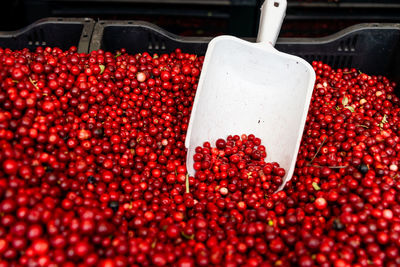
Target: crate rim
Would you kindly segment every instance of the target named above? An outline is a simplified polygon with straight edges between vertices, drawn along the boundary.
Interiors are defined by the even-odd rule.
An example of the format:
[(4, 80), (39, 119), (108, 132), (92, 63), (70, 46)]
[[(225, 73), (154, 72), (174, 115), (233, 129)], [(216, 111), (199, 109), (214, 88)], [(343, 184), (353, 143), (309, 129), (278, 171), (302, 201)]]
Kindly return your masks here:
[(10, 31), (0, 31), (0, 38), (8, 38), (13, 39), (28, 33), (38, 27), (42, 25), (51, 24), (56, 24), (60, 25), (65, 24), (73, 24), (82, 25), (82, 31), (80, 35), (79, 43), (77, 44), (78, 52), (83, 53), (81, 52), (87, 53), (89, 52), (89, 48), (95, 24), (95, 20), (88, 18), (81, 18), (83, 17), (75, 18), (53, 17), (46, 17), (48, 18), (43, 18), (36, 21), (26, 26), (16, 30)]
[(340, 39), (344, 36), (362, 30), (400, 30), (400, 23), (360, 23), (345, 28), (335, 33), (326, 36), (320, 37), (288, 37), (278, 38), (277, 44), (288, 44), (292, 43), (303, 44), (322, 44), (332, 42)]
[[(114, 2), (123, 3), (136, 3), (145, 4), (149, 3), (168, 4), (186, 4), (207, 5), (218, 6), (216, 5), (224, 6), (239, 5), (254, 4), (258, 1), (256, 0), (117, 0)], [(107, 2), (107, 0), (85, 0), (88, 2), (98, 3)], [(69, 0), (54, 0), (54, 2), (61, 2), (59, 3), (71, 1)], [(79, 0), (75, 0), (72, 2), (79, 2)]]
[(124, 20), (126, 21), (118, 20), (100, 20), (96, 22), (95, 28), (93, 34), (97, 33), (97, 31), (103, 31), (105, 25), (106, 26), (124, 26), (128, 25), (137, 26), (150, 29), (174, 39), (178, 39), (179, 41), (188, 42), (201, 42), (212, 41), (210, 40), (214, 37), (207, 37), (185, 36), (181, 36), (168, 31), (157, 25), (153, 23), (141, 20)]
[[(155, 24), (146, 21), (136, 20), (100, 20), (96, 22), (93, 33), (90, 47), (90, 51), (94, 51), (93, 46), (100, 47), (101, 40), (103, 36), (104, 28), (108, 26), (129, 26), (127, 25), (143, 27), (157, 32), (160, 34), (180, 42), (189, 43), (208, 43), (215, 37), (205, 37), (183, 36), (177, 35), (162, 28)], [(358, 23), (338, 31), (338, 32), (321, 37), (279, 37), (276, 44), (289, 44), (293, 43), (300, 44), (322, 44), (332, 42), (341, 38), (346, 35), (362, 30), (371, 30), (369, 29), (384, 30), (391, 29), (400, 30), (400, 23)], [(238, 37), (245, 40), (254, 42), (256, 38), (254, 37)]]
[[(92, 24), (96, 24), (94, 20), (90, 18), (85, 18), (79, 17), (75, 18), (53, 17), (47, 17), (38, 20), (26, 26), (16, 30), (8, 31), (0, 31), (0, 37), (13, 37), (24, 33), (40, 25), (51, 23), (66, 24), (79, 24), (83, 23), (88, 25)], [(92, 33), (88, 33), (89, 36)]]
[(166, 30), (160, 27), (155, 24), (145, 21), (139, 20), (100, 20), (96, 22), (93, 32), (89, 48), (89, 52), (100, 49), (104, 30), (106, 26), (125, 26), (130, 25), (132, 26), (145, 28), (154, 31), (171, 39), (184, 43), (209, 43), (212, 39), (212, 37), (203, 37), (183, 36), (177, 35)]
[(345, 2), (301, 2), (299, 1), (295, 2), (291, 1), (289, 2), (288, 3), (288, 7), (314, 8), (325, 8), (329, 9), (348, 8), (364, 8), (373, 9), (377, 8), (381, 9), (394, 8), (400, 8), (400, 3), (388, 2), (372, 3), (374, 2), (351, 2), (353, 1)]

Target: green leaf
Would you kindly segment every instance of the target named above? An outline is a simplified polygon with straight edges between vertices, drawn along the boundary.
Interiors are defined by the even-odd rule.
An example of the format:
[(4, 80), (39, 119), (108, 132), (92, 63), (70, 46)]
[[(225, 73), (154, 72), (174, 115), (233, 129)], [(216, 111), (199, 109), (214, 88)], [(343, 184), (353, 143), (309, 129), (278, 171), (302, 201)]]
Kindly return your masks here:
[(343, 97), (342, 101), (342, 105), (344, 106), (348, 106), (347, 105), (349, 101), (347, 97), (345, 97), (347, 96)]
[(314, 190), (318, 191), (321, 190), (321, 189), (318, 184), (319, 183), (313, 182), (312, 185), (314, 189)]
[(387, 123), (388, 121), (387, 120), (387, 116), (385, 113), (382, 119), (382, 123)]
[(99, 65), (101, 72), (100, 70), (100, 74), (104, 74), (103, 73), (105, 69), (105, 66), (103, 65)]
[(355, 111), (354, 108), (355, 107), (350, 106), (346, 106), (344, 107), (348, 109), (353, 113)]
[(385, 113), (384, 115), (380, 123), (379, 122), (379, 127), (382, 128), (384, 127), (384, 124), (388, 122), (387, 120), (387, 116)]

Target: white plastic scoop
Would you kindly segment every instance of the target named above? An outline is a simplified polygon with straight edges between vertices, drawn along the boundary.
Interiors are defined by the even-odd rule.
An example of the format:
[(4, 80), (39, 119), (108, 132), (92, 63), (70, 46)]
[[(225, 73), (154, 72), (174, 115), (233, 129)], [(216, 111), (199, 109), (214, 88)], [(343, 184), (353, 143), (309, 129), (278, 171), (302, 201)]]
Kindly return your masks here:
[(256, 44), (231, 36), (220, 36), (213, 39), (208, 46), (191, 115), (185, 144), (188, 151), (186, 161), (189, 175), (194, 175), (193, 158), (196, 146), (202, 146), (203, 142), (208, 141), (214, 146), (217, 139), (225, 138), (229, 135), (253, 134), (261, 139), (266, 148), (268, 162), (278, 162), (286, 171), (283, 183), (279, 190), (291, 179), (293, 173), (315, 80), (315, 73), (311, 65), (301, 58), (280, 52), (273, 47), (279, 33), (286, 10), (286, 0), (266, 0), (261, 9), (260, 27)]

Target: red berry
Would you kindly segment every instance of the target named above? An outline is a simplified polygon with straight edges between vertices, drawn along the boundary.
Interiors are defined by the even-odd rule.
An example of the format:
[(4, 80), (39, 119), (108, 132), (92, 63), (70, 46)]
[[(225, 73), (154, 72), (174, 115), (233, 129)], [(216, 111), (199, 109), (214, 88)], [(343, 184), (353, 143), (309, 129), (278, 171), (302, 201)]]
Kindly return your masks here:
[(318, 197), (315, 201), (315, 207), (320, 210), (325, 209), (327, 206), (327, 202), (324, 198), (320, 197), (319, 199)]
[(18, 169), (18, 164), (15, 160), (9, 159), (8, 159), (3, 162), (3, 169), (5, 173), (9, 175), (13, 175), (17, 173)]

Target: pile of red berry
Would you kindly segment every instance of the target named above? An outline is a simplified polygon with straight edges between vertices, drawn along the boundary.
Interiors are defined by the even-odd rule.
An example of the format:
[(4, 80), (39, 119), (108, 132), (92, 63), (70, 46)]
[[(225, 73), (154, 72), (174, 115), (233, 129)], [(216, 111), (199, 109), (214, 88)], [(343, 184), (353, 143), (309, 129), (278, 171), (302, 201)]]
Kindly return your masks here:
[[(194, 158), (194, 169), (196, 172), (194, 181), (196, 185), (201, 182), (206, 182), (209, 187), (219, 190), (221, 195), (226, 195), (229, 193), (244, 194), (244, 199), (251, 199), (251, 194), (260, 195), (254, 199), (266, 197), (277, 190), (282, 183), (285, 170), (279, 167), (279, 163), (266, 163), (264, 160), (267, 155), (266, 148), (261, 144), (261, 140), (250, 133), (249, 137), (248, 135), (237, 136), (228, 136), (227, 140), (219, 139), (216, 142), (216, 147), (211, 147), (209, 142), (205, 142), (203, 147), (196, 148)], [(200, 188), (196, 188), (194, 195), (205, 190)], [(235, 199), (236, 203), (239, 200)]]
[(280, 192), (274, 192), (282, 183), (285, 172), (278, 164), (264, 162), (268, 149), (253, 135), (221, 137), (214, 146), (207, 142), (196, 150), (194, 161), (195, 177), (186, 175), (184, 142), (203, 58), (176, 50), (171, 54), (155, 55), (144, 54), (130, 55), (122, 49), (114, 54), (98, 50), (84, 55), (73, 47), (67, 51), (54, 48), (39, 48), (35, 51), (0, 49), (0, 266), (288, 266), (400, 266), (400, 110), (399, 99), (394, 93), (395, 84), (382, 76), (369, 76), (352, 69), (334, 70), (318, 61), (313, 63), (317, 79), (293, 178)]

